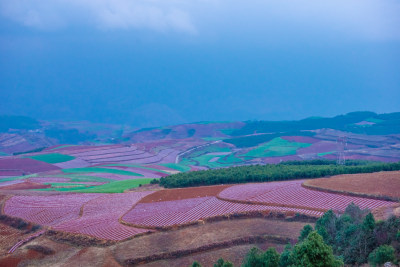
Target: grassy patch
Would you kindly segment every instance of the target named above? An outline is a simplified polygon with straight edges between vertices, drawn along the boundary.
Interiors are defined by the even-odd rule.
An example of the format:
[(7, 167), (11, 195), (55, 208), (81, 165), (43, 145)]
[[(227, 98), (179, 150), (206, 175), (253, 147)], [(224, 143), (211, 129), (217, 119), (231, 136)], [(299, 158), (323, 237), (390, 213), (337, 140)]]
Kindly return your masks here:
[(335, 151), (331, 151), (329, 152), (325, 152), (319, 153), (317, 154), (319, 157), (323, 157), (322, 156), (330, 154), (335, 153)]
[(75, 159), (75, 157), (68, 155), (61, 154), (57, 153), (51, 153), (49, 154), (45, 154), (32, 156), (29, 158), (36, 160), (52, 164), (57, 163), (66, 162)]
[(200, 138), (203, 139), (205, 141), (215, 141), (227, 139), (224, 137), (202, 137), (204, 138)]
[(234, 154), (230, 154), (226, 156), (219, 159), (218, 161), (219, 163), (228, 164), (234, 164), (243, 162), (243, 160), (239, 158), (237, 158)]
[(110, 183), (98, 186), (90, 187), (83, 189), (72, 190), (75, 192), (86, 193), (122, 193), (126, 190), (127, 190), (131, 188), (139, 187), (139, 185), (149, 184), (153, 179), (147, 178), (143, 178), (145, 179), (134, 179), (119, 181), (110, 182)]
[(89, 185), (77, 183), (66, 183), (60, 182), (56, 182), (54, 183), (45, 183), (43, 184), (50, 185), (51, 185), (52, 188), (66, 188), (70, 187), (68, 188), (75, 187), (86, 187)]
[(88, 167), (86, 168), (77, 168), (63, 169), (62, 171), (65, 173), (106, 173), (122, 175), (133, 176), (142, 176), (144, 175), (128, 171), (122, 170), (105, 168), (93, 167)]
[(168, 163), (163, 163), (165, 164), (160, 164), (158, 165), (164, 166), (168, 168), (176, 170), (181, 172), (185, 172), (190, 171), (191, 168), (187, 166), (184, 164)]
[(169, 172), (154, 168), (146, 167), (141, 165), (131, 164), (109, 164), (105, 165), (101, 165), (106, 167), (109, 166), (114, 166), (119, 167), (117, 166), (129, 167), (142, 169), (154, 171), (163, 173), (168, 174), (169, 174)]
[(222, 147), (215, 145), (210, 145), (206, 146), (201, 148), (202, 149), (195, 150), (186, 156), (184, 157), (187, 158), (193, 158), (198, 157), (204, 154), (216, 152), (229, 152), (232, 150), (228, 147)]
[(248, 157), (273, 157), (280, 156), (295, 155), (298, 148), (303, 148), (312, 145), (307, 143), (291, 142), (283, 139), (279, 137), (275, 138), (269, 142), (261, 145), (256, 148), (251, 150), (243, 156)]
[(364, 120), (370, 122), (375, 123), (380, 123), (385, 121), (377, 118), (368, 118)]

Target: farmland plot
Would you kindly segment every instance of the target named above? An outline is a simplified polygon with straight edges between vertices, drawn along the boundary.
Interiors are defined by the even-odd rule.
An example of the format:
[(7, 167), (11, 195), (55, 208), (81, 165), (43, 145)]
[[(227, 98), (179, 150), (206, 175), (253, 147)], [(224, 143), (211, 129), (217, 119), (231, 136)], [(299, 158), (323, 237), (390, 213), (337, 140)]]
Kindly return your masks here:
[(176, 225), (185, 224), (208, 218), (225, 215), (257, 211), (272, 211), (302, 213), (317, 216), (322, 216), (322, 212), (303, 209), (283, 207), (277, 207), (265, 205), (253, 205), (236, 203), (220, 200), (215, 197), (201, 197), (197, 198), (193, 198), (173, 201), (168, 201), (152, 203), (139, 203), (121, 219), (134, 225), (139, 225), (143, 227), (166, 227)]
[(47, 226), (53, 226), (63, 222), (78, 218), (79, 216), (81, 206), (88, 201), (98, 197), (98, 194), (71, 194), (67, 195), (36, 196), (14, 196), (7, 201), (4, 206), (4, 213), (10, 216), (19, 217), (28, 221)]
[(336, 194), (321, 192), (304, 188), (302, 186), (303, 180), (295, 180), (297, 181), (282, 182), (260, 183), (249, 184), (232, 186), (222, 191), (219, 195), (220, 198), (227, 200), (251, 203), (255, 203), (295, 207), (299, 207), (316, 210), (325, 211), (331, 209), (337, 211), (343, 211), (352, 202), (357, 205), (362, 209), (374, 209), (380, 207), (396, 205), (396, 202), (378, 200), (358, 197), (354, 197)]
[(84, 205), (82, 217), (67, 221), (52, 228), (57, 230), (93, 236), (97, 238), (109, 240), (122, 240), (140, 233), (148, 232), (150, 230), (131, 227), (120, 224), (118, 219), (125, 213), (143, 197), (152, 193), (151, 191), (145, 192), (134, 192), (123, 194), (104, 194), (90, 201)]

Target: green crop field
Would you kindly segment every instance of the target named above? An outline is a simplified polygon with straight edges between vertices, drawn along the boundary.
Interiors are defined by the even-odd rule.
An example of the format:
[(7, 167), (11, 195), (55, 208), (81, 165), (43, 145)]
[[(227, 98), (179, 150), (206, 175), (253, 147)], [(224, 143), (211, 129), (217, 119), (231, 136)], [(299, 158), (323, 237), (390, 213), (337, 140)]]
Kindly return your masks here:
[(109, 164), (105, 165), (101, 165), (105, 167), (109, 166), (112, 167), (112, 166), (119, 167), (117, 166), (128, 167), (137, 168), (142, 169), (154, 171), (163, 173), (168, 174), (170, 174), (166, 171), (165, 171), (158, 169), (144, 166), (136, 164)]
[(234, 164), (243, 162), (243, 160), (239, 158), (237, 158), (234, 154), (230, 154), (224, 157), (221, 157), (218, 161), (219, 163), (228, 164)]
[(158, 165), (164, 166), (168, 168), (176, 170), (181, 172), (185, 172), (190, 171), (191, 168), (185, 165), (186, 164), (168, 163), (163, 163), (165, 164), (160, 164)]
[(139, 187), (139, 185), (149, 184), (153, 179), (147, 178), (143, 178), (145, 179), (134, 179), (119, 181), (110, 182), (110, 183), (98, 186), (90, 187), (83, 189), (74, 190), (74, 192), (85, 193), (122, 193), (126, 190), (132, 188)]
[(242, 156), (249, 157), (271, 157), (280, 156), (295, 155), (298, 148), (304, 148), (310, 146), (311, 144), (306, 143), (290, 142), (279, 137), (273, 139), (267, 143), (262, 144), (260, 145), (256, 148), (251, 150)]
[(40, 161), (52, 164), (57, 163), (66, 162), (75, 159), (75, 157), (68, 155), (61, 154), (57, 153), (52, 153), (48, 154), (43, 154), (39, 155), (31, 156), (29, 158)]
[(144, 175), (128, 171), (123, 170), (106, 168), (92, 167), (88, 167), (86, 168), (77, 168), (63, 169), (62, 171), (65, 173), (106, 173), (122, 175), (133, 176), (142, 176)]

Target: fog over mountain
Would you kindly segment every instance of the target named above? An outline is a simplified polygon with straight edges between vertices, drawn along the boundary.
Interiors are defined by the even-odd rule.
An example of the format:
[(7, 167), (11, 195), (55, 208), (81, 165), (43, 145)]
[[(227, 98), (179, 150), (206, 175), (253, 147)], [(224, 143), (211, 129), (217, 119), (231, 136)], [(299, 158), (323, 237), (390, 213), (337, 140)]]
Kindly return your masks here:
[(299, 119), (310, 116), (332, 116), (358, 110), (371, 110), (379, 113), (399, 111), (400, 107), (400, 22), (400, 3), (394, 0), (386, 0), (314, 1), (255, 1), (251, 3), (240, 1), (132, 1), (124, 0), (36, 1), (14, 1), (0, 0), (0, 114), (26, 115), (45, 120), (88, 120), (96, 122), (128, 123), (140, 127), (174, 124), (206, 120), (236, 120), (261, 119), (268, 120)]

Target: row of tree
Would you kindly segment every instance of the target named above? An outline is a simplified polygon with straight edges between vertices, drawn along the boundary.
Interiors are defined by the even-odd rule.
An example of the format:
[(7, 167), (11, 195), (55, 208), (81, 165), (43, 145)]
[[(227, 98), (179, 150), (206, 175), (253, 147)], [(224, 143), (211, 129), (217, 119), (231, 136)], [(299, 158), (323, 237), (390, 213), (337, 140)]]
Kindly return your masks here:
[[(306, 225), (301, 232), (296, 245), (294, 246), (288, 244), (280, 255), (273, 246), (264, 252), (255, 247), (250, 250), (242, 263), (242, 267), (275, 267), (298, 266), (315, 267), (313, 266), (333, 267), (347, 265), (361, 265), (368, 262), (373, 266), (380, 266), (387, 262), (398, 263), (400, 254), (400, 219), (394, 216), (384, 221), (380, 221), (376, 222), (373, 215), (366, 210), (362, 210), (353, 203), (346, 208), (345, 213), (339, 216), (330, 211), (327, 212), (316, 222), (315, 229), (310, 225)], [(219, 259), (213, 267), (233, 267), (232, 263)], [(192, 266), (200, 267), (200, 263), (194, 262)]]
[[(188, 187), (208, 185), (225, 184), (237, 183), (258, 182), (280, 181), (298, 179), (323, 177), (343, 174), (364, 173), (368, 173), (380, 171), (389, 171), (400, 170), (400, 162), (396, 163), (382, 163), (372, 162), (355, 164), (351, 165), (351, 162), (346, 165), (337, 165), (332, 160), (329, 165), (325, 160), (319, 164), (311, 161), (303, 162), (300, 161), (296, 163), (286, 163), (276, 164), (243, 166), (191, 172), (181, 173), (165, 177), (159, 180), (159, 184), (167, 188)], [(158, 180), (153, 181), (158, 183)]]

